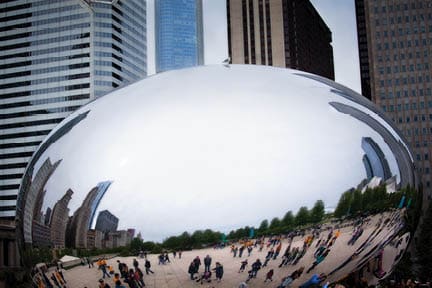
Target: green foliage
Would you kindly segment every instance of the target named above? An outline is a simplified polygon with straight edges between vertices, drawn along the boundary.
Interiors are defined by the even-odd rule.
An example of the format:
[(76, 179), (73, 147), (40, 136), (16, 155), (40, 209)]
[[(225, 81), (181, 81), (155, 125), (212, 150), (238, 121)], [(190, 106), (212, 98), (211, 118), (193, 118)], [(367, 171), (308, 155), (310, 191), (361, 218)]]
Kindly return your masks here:
[(349, 214), (350, 212), (350, 206), (352, 194), (352, 191), (350, 190), (343, 193), (340, 198), (336, 208), (334, 212), (334, 216), (338, 218), (341, 218)]
[(315, 224), (320, 222), (323, 220), (325, 213), (325, 209), (324, 202), (321, 200), (317, 200), (314, 205), (311, 211), (310, 212), (310, 222)]
[(282, 219), (282, 226), (287, 230), (291, 230), (294, 226), (294, 221), (295, 219), (293, 214), (291, 210), (287, 212), (286, 213)]
[(363, 193), (359, 190), (354, 190), (354, 189), (347, 191), (341, 195), (337, 206), (334, 212), (334, 217), (341, 218), (347, 216), (354, 216), (360, 213), (376, 213), (384, 211), (391, 208), (397, 208), (402, 198), (405, 196), (405, 207), (408, 201), (410, 201), (411, 206), (416, 205), (418, 194), (414, 188), (406, 187), (396, 192), (391, 193), (387, 193), (385, 185), (381, 185), (374, 188), (367, 188)]
[(302, 206), (297, 213), (295, 219), (295, 224), (298, 226), (303, 226), (309, 223), (310, 223), (310, 213), (307, 207), (306, 206)]
[(272, 230), (275, 229), (279, 228), (281, 225), (281, 220), (280, 222), (279, 218), (276, 217), (271, 220), (269, 228)]
[(258, 229), (259, 232), (262, 233), (266, 233), (269, 227), (269, 225), (268, 220), (263, 220), (260, 225)]
[(363, 208), (363, 195), (361, 191), (357, 189), (353, 191), (350, 206), (350, 214), (352, 215), (356, 215), (357, 213), (361, 213)]
[(133, 238), (129, 246), (129, 250), (133, 255), (137, 255), (141, 250), (143, 250), (143, 243), (142, 239), (136, 237), (134, 238)]

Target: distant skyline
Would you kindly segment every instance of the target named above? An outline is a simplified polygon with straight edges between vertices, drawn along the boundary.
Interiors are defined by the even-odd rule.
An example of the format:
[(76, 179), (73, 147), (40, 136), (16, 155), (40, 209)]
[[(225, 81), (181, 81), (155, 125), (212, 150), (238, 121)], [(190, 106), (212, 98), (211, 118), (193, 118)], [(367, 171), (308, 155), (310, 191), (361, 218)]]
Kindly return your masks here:
[[(344, 85), (359, 93), (361, 92), (356, 24), (354, 0), (334, 0), (330, 1), (322, 0), (310, 0), (332, 32), (335, 73), (336, 82)], [(226, 7), (226, 0), (203, 0), (204, 43), (204, 56), (206, 65), (215, 64), (219, 64), (228, 57)], [(148, 75), (155, 74), (154, 57), (154, 0), (147, 1), (147, 27), (148, 31), (147, 35), (148, 51)]]

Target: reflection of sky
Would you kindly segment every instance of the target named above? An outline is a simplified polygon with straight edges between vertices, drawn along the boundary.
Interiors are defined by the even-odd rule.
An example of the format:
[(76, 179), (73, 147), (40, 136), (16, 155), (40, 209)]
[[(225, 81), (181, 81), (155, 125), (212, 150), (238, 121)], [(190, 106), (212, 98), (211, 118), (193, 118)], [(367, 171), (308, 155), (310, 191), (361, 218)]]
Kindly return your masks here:
[(71, 215), (81, 204), (88, 192), (101, 181), (114, 180), (99, 205), (97, 212), (107, 209), (119, 218), (119, 229), (136, 228), (146, 240), (157, 240), (186, 231), (209, 228), (225, 231), (245, 225), (259, 225), (261, 220), (282, 217), (289, 209), (296, 213), (300, 206), (312, 206), (316, 200), (322, 199), (328, 207), (335, 207), (341, 193), (358, 184), (367, 176), (361, 159), (364, 153), (361, 147), (361, 137), (372, 137), (387, 156), (392, 173), (398, 173), (396, 163), (382, 137), (361, 122), (332, 108), (328, 103), (335, 100), (347, 104), (352, 102), (328, 91), (330, 87), (309, 79), (291, 76), (290, 70), (253, 66), (233, 66), (229, 69), (220, 66), (164, 73), (120, 90), (98, 100), (83, 108), (90, 111), (87, 118), (65, 136), (50, 147), (48, 151), (52, 161), (64, 159), (47, 184), (47, 196), (43, 208), (50, 207), (70, 188), (75, 192), (69, 205)]

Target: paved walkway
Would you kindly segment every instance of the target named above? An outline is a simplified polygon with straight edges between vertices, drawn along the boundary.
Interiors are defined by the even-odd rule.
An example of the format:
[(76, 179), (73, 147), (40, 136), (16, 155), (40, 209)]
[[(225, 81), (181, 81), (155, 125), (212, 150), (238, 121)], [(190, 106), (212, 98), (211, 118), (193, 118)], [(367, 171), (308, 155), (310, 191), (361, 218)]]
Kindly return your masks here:
[[(268, 250), (266, 247), (261, 253), (255, 248), (249, 258), (245, 250), (242, 258), (233, 258), (229, 247), (222, 249), (203, 249), (183, 252), (182, 259), (174, 258), (170, 252), (171, 263), (164, 265), (158, 265), (157, 254), (148, 256), (155, 274), (145, 275), (144, 280), (147, 287), (169, 288), (188, 287), (232, 287), (237, 288), (241, 282), (247, 279), (247, 271), (251, 269), (251, 265), (258, 257), (263, 263)], [(326, 259), (306, 275), (306, 270), (311, 266), (314, 260), (313, 254), (317, 240), (312, 243), (311, 247), (297, 265), (290, 265), (278, 268), (283, 256), (278, 256), (276, 260), (271, 260), (268, 265), (260, 270), (257, 277), (248, 282), (248, 287), (275, 287), (280, 283), (281, 279), (300, 267), (305, 266), (305, 273), (293, 283), (293, 287), (297, 287), (316, 273), (329, 273), (349, 258), (362, 244), (367, 243), (361, 253), (357, 255), (346, 265), (329, 277), (329, 281), (335, 281), (343, 277), (363, 261), (363, 257), (387, 237), (400, 222), (395, 221), (380, 225), (380, 229), (376, 229), (376, 225), (382, 216), (377, 214), (365, 228), (364, 232), (354, 245), (348, 247), (347, 243), (351, 237), (353, 227), (351, 226), (341, 229), (341, 235), (336, 241)], [(212, 258), (212, 269), (217, 260), (224, 266), (223, 280), (219, 283), (214, 280), (210, 283), (200, 284), (190, 280), (187, 272), (190, 262), (198, 255), (202, 260), (208, 253)], [(68, 282), (68, 287), (77, 288), (90, 287), (97, 287), (98, 281), (102, 274), (96, 267), (90, 269), (86, 266), (79, 266), (65, 272), (65, 277)], [(394, 244), (385, 249), (383, 263), (383, 269), (388, 271), (397, 254), (406, 247), (405, 235), (397, 249)], [(126, 263), (129, 267), (133, 267), (132, 262), (135, 257), (116, 257), (107, 261), (109, 265), (113, 265), (117, 273), (117, 260)], [(244, 273), (238, 273), (241, 260), (248, 258), (249, 264)], [(264, 283), (265, 275), (270, 269), (274, 269), (273, 282)], [(293, 242), (292, 247), (302, 247), (304, 238), (296, 237)], [(144, 272), (144, 259), (137, 258), (140, 267)], [(284, 239), (281, 253), (282, 255), (289, 243)], [(105, 280), (111, 287), (115, 287), (113, 281), (109, 278)], [(326, 237), (329, 232), (323, 232), (320, 237)], [(205, 269), (200, 265), (200, 273)], [(388, 212), (384, 217), (390, 217)], [(366, 276), (372, 276), (371, 272)], [(369, 237), (373, 233), (374, 237)]]

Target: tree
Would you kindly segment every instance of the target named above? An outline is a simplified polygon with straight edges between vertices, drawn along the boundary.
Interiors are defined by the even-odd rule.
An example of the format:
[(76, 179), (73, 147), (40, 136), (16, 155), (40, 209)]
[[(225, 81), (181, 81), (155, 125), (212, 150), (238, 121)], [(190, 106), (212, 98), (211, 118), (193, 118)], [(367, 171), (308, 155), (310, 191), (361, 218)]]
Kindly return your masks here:
[(352, 193), (350, 213), (353, 215), (360, 213), (363, 211), (363, 196), (361, 190), (357, 190), (357, 189), (352, 192)]
[(268, 220), (263, 220), (260, 225), (258, 229), (260, 233), (266, 233), (268, 229), (269, 225)]
[(140, 238), (134, 237), (136, 238), (133, 238), (129, 246), (130, 248), (131, 253), (134, 255), (136, 255), (142, 250), (143, 246), (143, 242)]
[(334, 213), (334, 216), (338, 218), (341, 218), (349, 214), (350, 212), (350, 208), (352, 193), (353, 190), (350, 190), (343, 193), (340, 198)]
[(283, 218), (281, 222), (282, 222), (282, 226), (286, 229), (292, 229), (294, 225), (294, 217), (292, 212), (291, 210), (287, 212), (286, 213)]
[(295, 218), (295, 222), (296, 226), (302, 226), (308, 224), (310, 220), (310, 214), (308, 209), (306, 206), (302, 206), (297, 213)]
[(276, 217), (272, 219), (270, 223), (269, 230), (270, 228), (270, 232), (276, 233), (280, 231), (279, 230), (281, 226), (281, 220), (280, 222), (279, 218)]
[(311, 211), (310, 216), (310, 221), (315, 224), (321, 222), (324, 216), (325, 212), (325, 206), (323, 201), (321, 200), (317, 200), (314, 205)]

